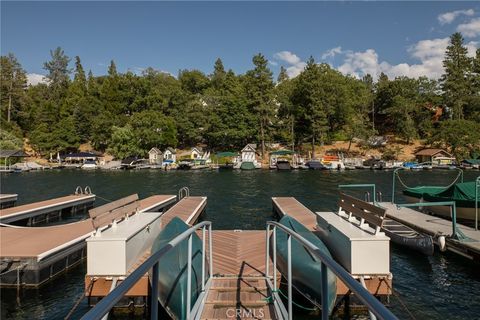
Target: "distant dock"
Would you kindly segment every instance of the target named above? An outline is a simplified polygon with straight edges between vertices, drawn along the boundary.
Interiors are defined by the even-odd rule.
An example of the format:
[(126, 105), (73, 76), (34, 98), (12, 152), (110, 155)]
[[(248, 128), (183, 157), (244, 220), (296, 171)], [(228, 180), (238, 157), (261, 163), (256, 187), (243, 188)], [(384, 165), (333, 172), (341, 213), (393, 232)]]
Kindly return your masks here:
[(0, 194), (0, 209), (4, 209), (9, 208), (15, 206), (17, 199), (18, 195), (16, 194)]
[(81, 193), (47, 200), (8, 208), (0, 210), (0, 222), (6, 224), (16, 223), (24, 221), (24, 225), (31, 226), (41, 222), (47, 222), (53, 218), (59, 218), (65, 214), (74, 215), (78, 213), (85, 213), (92, 207), (95, 200), (95, 194), (85, 194)]
[[(32, 227), (2, 226), (0, 230), (0, 286), (38, 286), (65, 270), (75, 265), (86, 257), (86, 239), (96, 230), (92, 218), (81, 221), (67, 224), (44, 227)], [(80, 205), (86, 205), (95, 198), (93, 194), (86, 197), (74, 196), (64, 197), (61, 201), (43, 202), (39, 208), (29, 205), (18, 207), (20, 210), (8, 215), (1, 214), (5, 217), (20, 216), (24, 219), (30, 215), (35, 216), (49, 210), (53, 207), (60, 211), (59, 207), (70, 208), (74, 202), (77, 206), (80, 200), (84, 202)], [(149, 211), (161, 211), (176, 203), (176, 195), (156, 195), (139, 201), (135, 206), (130, 206), (131, 213)], [(105, 214), (97, 227), (101, 228), (107, 225), (109, 221), (105, 215), (117, 214), (119, 210), (111, 207), (111, 203), (95, 209), (104, 209)]]
[(457, 229), (467, 237), (467, 239), (454, 239), (448, 236), (452, 236), (452, 221), (440, 217), (427, 214), (406, 207), (397, 208), (397, 205), (389, 202), (382, 202), (378, 204), (387, 209), (387, 217), (400, 222), (418, 231), (432, 236), (438, 242), (438, 236), (445, 236), (446, 246), (446, 250), (450, 251), (468, 258), (480, 264), (480, 231), (477, 231), (473, 228), (456, 223)]

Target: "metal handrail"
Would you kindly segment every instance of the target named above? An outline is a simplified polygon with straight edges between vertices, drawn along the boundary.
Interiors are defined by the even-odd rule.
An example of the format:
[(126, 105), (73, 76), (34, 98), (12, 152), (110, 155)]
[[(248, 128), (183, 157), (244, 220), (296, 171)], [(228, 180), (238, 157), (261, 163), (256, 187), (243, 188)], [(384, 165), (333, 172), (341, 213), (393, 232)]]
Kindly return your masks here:
[(190, 319), (191, 305), (191, 290), (192, 240), (192, 236), (198, 229), (202, 229), (203, 238), (202, 241), (202, 293), (205, 289), (205, 234), (207, 226), (209, 230), (209, 263), (210, 275), (213, 275), (211, 221), (204, 221), (188, 229), (170, 241), (164, 246), (154, 253), (134, 271), (123, 280), (122, 283), (113, 290), (106, 296), (93, 308), (80, 319), (87, 320), (100, 319), (110, 311), (115, 306), (131, 287), (137, 283), (151, 268), (152, 270), (152, 287), (150, 300), (151, 308), (151, 319), (158, 319), (158, 285), (159, 275), (158, 275), (160, 259), (173, 248), (188, 238), (188, 256), (187, 279), (187, 319)]
[[(392, 180), (392, 198), (391, 203), (394, 204), (395, 202), (395, 183), (396, 179), (395, 179), (398, 175), (398, 171), (402, 170), (406, 170), (408, 168), (402, 167), (398, 168), (397, 168), (393, 171)], [(454, 184), (458, 179), (460, 176), (460, 181), (463, 182), (464, 180), (464, 174), (463, 170), (459, 168), (455, 168), (458, 172), (459, 170), (459, 176), (456, 177), (452, 184)], [(436, 188), (442, 188), (444, 187), (440, 186)], [(400, 183), (402, 183), (400, 179), (400, 176), (399, 179)]]
[[(374, 204), (378, 203), (377, 202), (376, 195), (376, 185), (374, 184), (344, 184), (346, 185), (341, 184), (343, 185), (338, 185), (339, 190), (340, 189), (345, 188), (372, 188), (373, 190), (374, 199), (373, 200)], [(368, 201), (369, 199), (371, 197), (368, 197)]]
[(190, 191), (188, 187), (181, 187), (183, 188), (179, 189), (178, 194), (178, 200), (180, 200), (184, 198), (185, 197), (189, 197), (190, 195)]
[[(287, 234), (287, 258), (288, 270), (287, 275), (288, 279), (288, 319), (292, 320), (292, 288), (291, 257), (291, 241), (292, 237), (300, 243), (309, 253), (317, 258), (321, 261), (321, 275), (322, 281), (321, 285), (322, 295), (321, 299), (322, 305), (322, 319), (327, 320), (329, 315), (327, 310), (328, 300), (328, 292), (327, 267), (359, 298), (378, 319), (397, 319), (397, 317), (359, 283), (340, 265), (329, 256), (322, 252), (319, 248), (297, 233), (277, 222), (269, 221), (267, 224), (267, 236), (268, 238), (272, 227), (273, 229), (273, 276), (274, 290), (277, 290), (276, 259), (276, 232), (278, 227)], [(269, 241), (267, 241), (266, 262), (266, 276), (269, 277)]]

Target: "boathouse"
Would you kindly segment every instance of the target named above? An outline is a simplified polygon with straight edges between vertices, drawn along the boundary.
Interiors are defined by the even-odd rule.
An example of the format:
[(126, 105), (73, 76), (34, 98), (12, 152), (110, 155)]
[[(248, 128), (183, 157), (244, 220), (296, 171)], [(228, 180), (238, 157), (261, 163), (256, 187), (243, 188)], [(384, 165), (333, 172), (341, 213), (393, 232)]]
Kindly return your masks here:
[(247, 144), (241, 151), (241, 161), (244, 162), (253, 162), (256, 160), (256, 156), (257, 152), (256, 151), (257, 145), (255, 144)]
[(451, 165), (455, 159), (452, 155), (446, 151), (442, 149), (434, 148), (425, 148), (415, 153), (416, 160), (420, 163), (429, 162), (435, 165)]
[(96, 161), (97, 159), (97, 155), (93, 153), (89, 152), (80, 152), (78, 153), (71, 153), (61, 156), (63, 162), (68, 163), (77, 164), (82, 163), (82, 164), (86, 162), (87, 161)]
[(169, 163), (175, 163), (176, 161), (176, 151), (174, 148), (168, 147), (163, 153), (163, 161)]
[(163, 160), (163, 153), (158, 148), (154, 147), (150, 149), (149, 153), (148, 151), (149, 159), (149, 164), (152, 165), (160, 165), (161, 167)]

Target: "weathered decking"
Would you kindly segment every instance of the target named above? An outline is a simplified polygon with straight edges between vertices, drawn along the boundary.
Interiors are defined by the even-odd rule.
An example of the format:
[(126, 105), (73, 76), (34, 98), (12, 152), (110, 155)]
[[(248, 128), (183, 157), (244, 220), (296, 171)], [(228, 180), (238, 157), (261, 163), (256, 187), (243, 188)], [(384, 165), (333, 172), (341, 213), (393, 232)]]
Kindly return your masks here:
[(47, 200), (23, 205), (0, 210), (0, 222), (6, 224), (35, 217), (40, 215), (58, 212), (64, 209), (78, 207), (84, 205), (84, 209), (86, 210), (90, 207), (92, 207), (95, 200), (95, 194), (79, 194), (77, 195), (71, 195)]
[[(405, 207), (399, 208), (394, 204), (387, 202), (382, 202), (379, 205), (387, 209), (387, 216), (390, 218), (400, 222), (416, 230), (430, 235), (435, 238), (440, 235), (448, 236), (452, 234), (452, 221), (439, 217), (427, 214)], [(446, 237), (446, 248), (451, 251), (469, 258), (480, 263), (480, 232), (470, 227), (462, 225), (457, 223), (457, 228), (471, 240), (460, 241)]]
[[(305, 226), (312, 232), (317, 232), (317, 224), (316, 215), (293, 197), (272, 197), (273, 210), (281, 217), (285, 215), (289, 215)], [(365, 279), (366, 286), (370, 293), (377, 295), (391, 295), (392, 279), (382, 276), (380, 277), (372, 277)], [(346, 285), (344, 285), (342, 281), (337, 278), (337, 295), (346, 295), (349, 291)]]
[[(16, 284), (16, 279), (13, 283), (11, 278), (16, 278), (13, 273), (20, 266), (24, 275), (22, 282), (26, 285), (36, 285), (40, 284), (54, 275), (62, 271), (83, 259), (85, 255), (85, 239), (91, 235), (94, 230), (91, 218), (85, 220), (68, 224), (45, 227), (0, 227), (0, 261), (3, 262), (2, 267), (3, 272), (9, 270), (13, 270), (11, 274), (7, 273), (6, 276), (0, 277), (0, 285), (12, 285)], [(166, 195), (154, 196), (139, 201), (140, 212), (152, 207), (156, 208), (169, 205), (176, 196)], [(11, 264), (8, 269), (4, 269), (7, 264)], [(39, 272), (43, 274), (34, 274)]]
[(186, 223), (190, 225), (194, 225), (198, 218), (200, 214), (204, 211), (207, 201), (206, 197), (190, 196), (182, 199), (176, 204), (166, 211), (162, 217), (162, 223), (164, 226), (170, 222), (173, 218), (177, 217), (181, 219)]

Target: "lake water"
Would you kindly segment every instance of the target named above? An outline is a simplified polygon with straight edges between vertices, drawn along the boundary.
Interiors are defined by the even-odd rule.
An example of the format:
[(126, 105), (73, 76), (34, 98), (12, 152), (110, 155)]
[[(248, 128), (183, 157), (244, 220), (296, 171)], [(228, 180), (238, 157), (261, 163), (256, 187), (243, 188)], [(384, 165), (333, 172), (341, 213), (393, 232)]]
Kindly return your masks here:
[[(382, 191), (384, 200), (389, 200), (391, 196), (392, 172), (363, 170), (342, 172), (304, 171), (281, 172), (264, 170), (250, 171), (114, 171), (86, 171), (69, 169), (60, 171), (33, 172), (1, 176), (1, 193), (19, 193), (18, 205), (65, 195), (73, 192), (77, 186), (89, 186), (98, 197), (96, 206), (136, 192), (141, 198), (156, 194), (177, 194), (179, 187), (188, 186), (192, 195), (208, 196), (207, 210), (203, 219), (212, 221), (214, 229), (264, 229), (266, 221), (272, 218), (271, 196), (293, 196), (313, 211), (335, 210), (338, 184), (365, 183), (375, 183), (378, 190)], [(449, 253), (441, 254), (437, 252), (431, 258), (391, 245), (391, 271), (393, 275), (394, 290), (416, 319), (480, 319), (480, 276), (478, 266), (465, 259)], [(83, 292), (86, 266), (82, 264), (38, 289), (22, 290), (17, 301), (15, 289), (1, 289), (1, 319), (63, 319)], [(401, 172), (402, 179), (409, 186), (425, 184), (448, 185), (457, 173), (453, 171), (432, 171), (428, 172)], [(392, 295), (389, 308), (401, 319), (408, 319), (409, 315), (396, 297)], [(89, 309), (84, 298), (73, 318), (78, 318)], [(465, 172), (465, 181), (470, 181), (479, 175), (478, 171)], [(399, 187), (397, 191), (398, 200), (402, 201)]]

